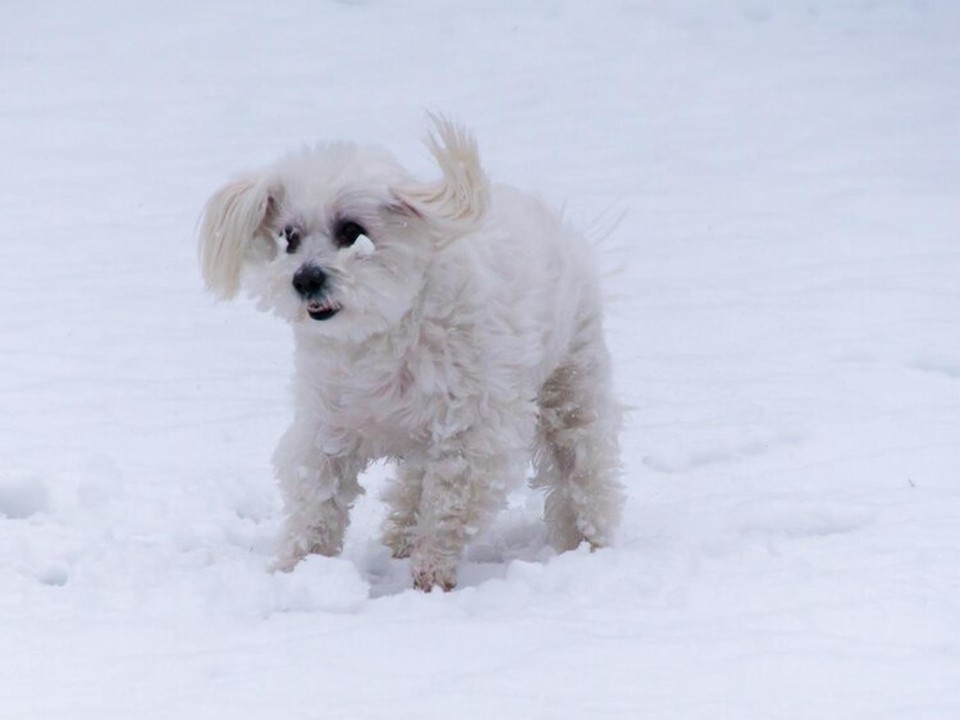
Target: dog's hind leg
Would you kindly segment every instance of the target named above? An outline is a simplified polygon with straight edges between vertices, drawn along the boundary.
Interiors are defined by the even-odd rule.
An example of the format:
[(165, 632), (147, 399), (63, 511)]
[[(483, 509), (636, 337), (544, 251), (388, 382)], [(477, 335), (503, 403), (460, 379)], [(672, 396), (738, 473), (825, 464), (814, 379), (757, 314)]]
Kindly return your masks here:
[(274, 462), (287, 515), (274, 569), (290, 570), (305, 556), (311, 554), (334, 556), (341, 552), (351, 506), (362, 490), (357, 480), (364, 463), (351, 455), (327, 456), (315, 447), (316, 433), (311, 426), (295, 423), (283, 437), (274, 456)]
[(586, 318), (564, 363), (555, 370), (541, 388), (538, 399), (539, 415), (534, 457), (535, 476), (531, 485), (546, 489), (545, 516), (550, 542), (559, 551), (574, 549), (585, 539), (593, 548), (608, 545), (619, 523), (624, 494), (620, 479), (619, 442), (621, 408), (612, 396), (610, 362), (596, 318)]

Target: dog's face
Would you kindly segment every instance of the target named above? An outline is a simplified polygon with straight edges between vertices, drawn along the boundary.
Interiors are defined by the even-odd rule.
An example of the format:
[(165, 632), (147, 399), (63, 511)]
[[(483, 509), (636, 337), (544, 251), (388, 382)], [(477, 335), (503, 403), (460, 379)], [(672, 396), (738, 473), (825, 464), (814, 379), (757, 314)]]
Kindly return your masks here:
[(305, 150), (289, 156), (265, 170), (223, 187), (207, 204), (200, 233), (201, 264), (208, 287), (223, 298), (235, 295), (242, 281), (264, 310), (270, 310), (297, 326), (298, 331), (357, 341), (397, 325), (421, 298), (432, 257), (439, 247), (476, 227), (486, 207), (487, 188), (471, 138), (446, 123), (438, 122), (441, 143), (434, 141), (430, 146), (445, 175), (440, 184), (419, 185), (384, 152), (347, 145), (334, 145)]
[(414, 208), (404, 204), (393, 190), (412, 182), (390, 159), (375, 152), (348, 146), (334, 146), (307, 150), (284, 159), (261, 177), (267, 206), (255, 242), (261, 243), (262, 258), (250, 265), (248, 285), (262, 309), (270, 310), (309, 333), (358, 339), (398, 323), (420, 296), (433, 249), (429, 228)]

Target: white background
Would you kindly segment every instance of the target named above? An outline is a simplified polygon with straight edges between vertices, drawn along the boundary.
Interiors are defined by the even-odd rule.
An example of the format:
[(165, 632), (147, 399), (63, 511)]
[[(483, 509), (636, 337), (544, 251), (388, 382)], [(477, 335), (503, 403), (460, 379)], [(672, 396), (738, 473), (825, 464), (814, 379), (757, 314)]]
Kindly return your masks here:
[[(0, 41), (0, 717), (13, 719), (202, 718), (750, 719), (957, 718), (960, 712), (960, 6), (950, 1), (512, 2), (389, 0), (329, 2), (21, 2), (5, 4)], [(622, 441), (629, 502), (616, 548), (556, 556), (543, 544), (540, 497), (526, 490), (468, 552), (455, 593), (423, 595), (409, 589), (408, 568), (376, 543), (384, 467), (371, 471), (341, 559), (312, 559), (287, 576), (265, 572), (281, 516), (268, 458), (290, 415), (290, 330), (244, 301), (220, 306), (203, 293), (196, 265), (194, 227), (205, 198), (231, 176), (303, 143), (343, 139), (383, 144), (424, 178), (434, 172), (421, 145), (426, 109), (443, 111), (473, 126), (490, 176), (544, 194), (601, 243), (618, 392), (632, 409)]]

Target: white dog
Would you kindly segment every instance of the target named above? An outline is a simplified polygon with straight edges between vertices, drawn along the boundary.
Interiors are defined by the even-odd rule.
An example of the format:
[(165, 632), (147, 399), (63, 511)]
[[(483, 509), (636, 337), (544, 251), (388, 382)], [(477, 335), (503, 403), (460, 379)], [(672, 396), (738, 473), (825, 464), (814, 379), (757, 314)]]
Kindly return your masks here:
[(277, 566), (288, 570), (307, 554), (336, 555), (341, 549), (352, 503), (362, 491), (357, 476), (376, 458), (394, 458), (399, 468), (383, 498), (389, 507), (383, 540), (397, 558), (410, 557), (414, 585), (421, 590), (455, 587), (460, 552), (503, 504), (513, 482), (524, 477), (531, 459), (536, 473), (532, 485), (546, 489), (545, 514), (551, 542), (559, 550), (608, 544), (618, 523), (623, 496), (619, 475), (619, 406), (612, 396), (610, 359), (604, 342), (598, 275), (590, 245), (537, 198), (487, 181), (472, 135), (442, 119), (434, 118), (437, 133), (427, 143), (443, 174), (438, 183), (419, 183), (383, 151), (341, 144), (305, 149), (223, 187), (207, 202), (199, 233), (202, 274), (209, 289), (222, 298), (232, 298), (243, 283), (260, 303), (292, 324), (295, 338), (295, 418), (273, 457), (288, 514)]

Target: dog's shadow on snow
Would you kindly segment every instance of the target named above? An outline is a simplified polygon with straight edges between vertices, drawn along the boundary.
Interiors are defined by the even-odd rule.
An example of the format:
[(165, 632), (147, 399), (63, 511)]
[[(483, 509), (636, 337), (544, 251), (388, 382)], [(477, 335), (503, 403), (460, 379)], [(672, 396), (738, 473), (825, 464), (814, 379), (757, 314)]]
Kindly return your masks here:
[[(517, 561), (545, 563), (557, 553), (548, 543), (545, 526), (523, 513), (508, 513), (501, 515), (491, 527), (482, 533), (468, 546), (460, 563), (457, 590), (478, 586), (493, 580), (505, 579), (512, 561)], [(397, 595), (411, 589), (410, 561), (393, 559), (387, 548), (372, 541), (349, 549), (343, 554), (355, 563), (370, 588), (370, 599)]]

